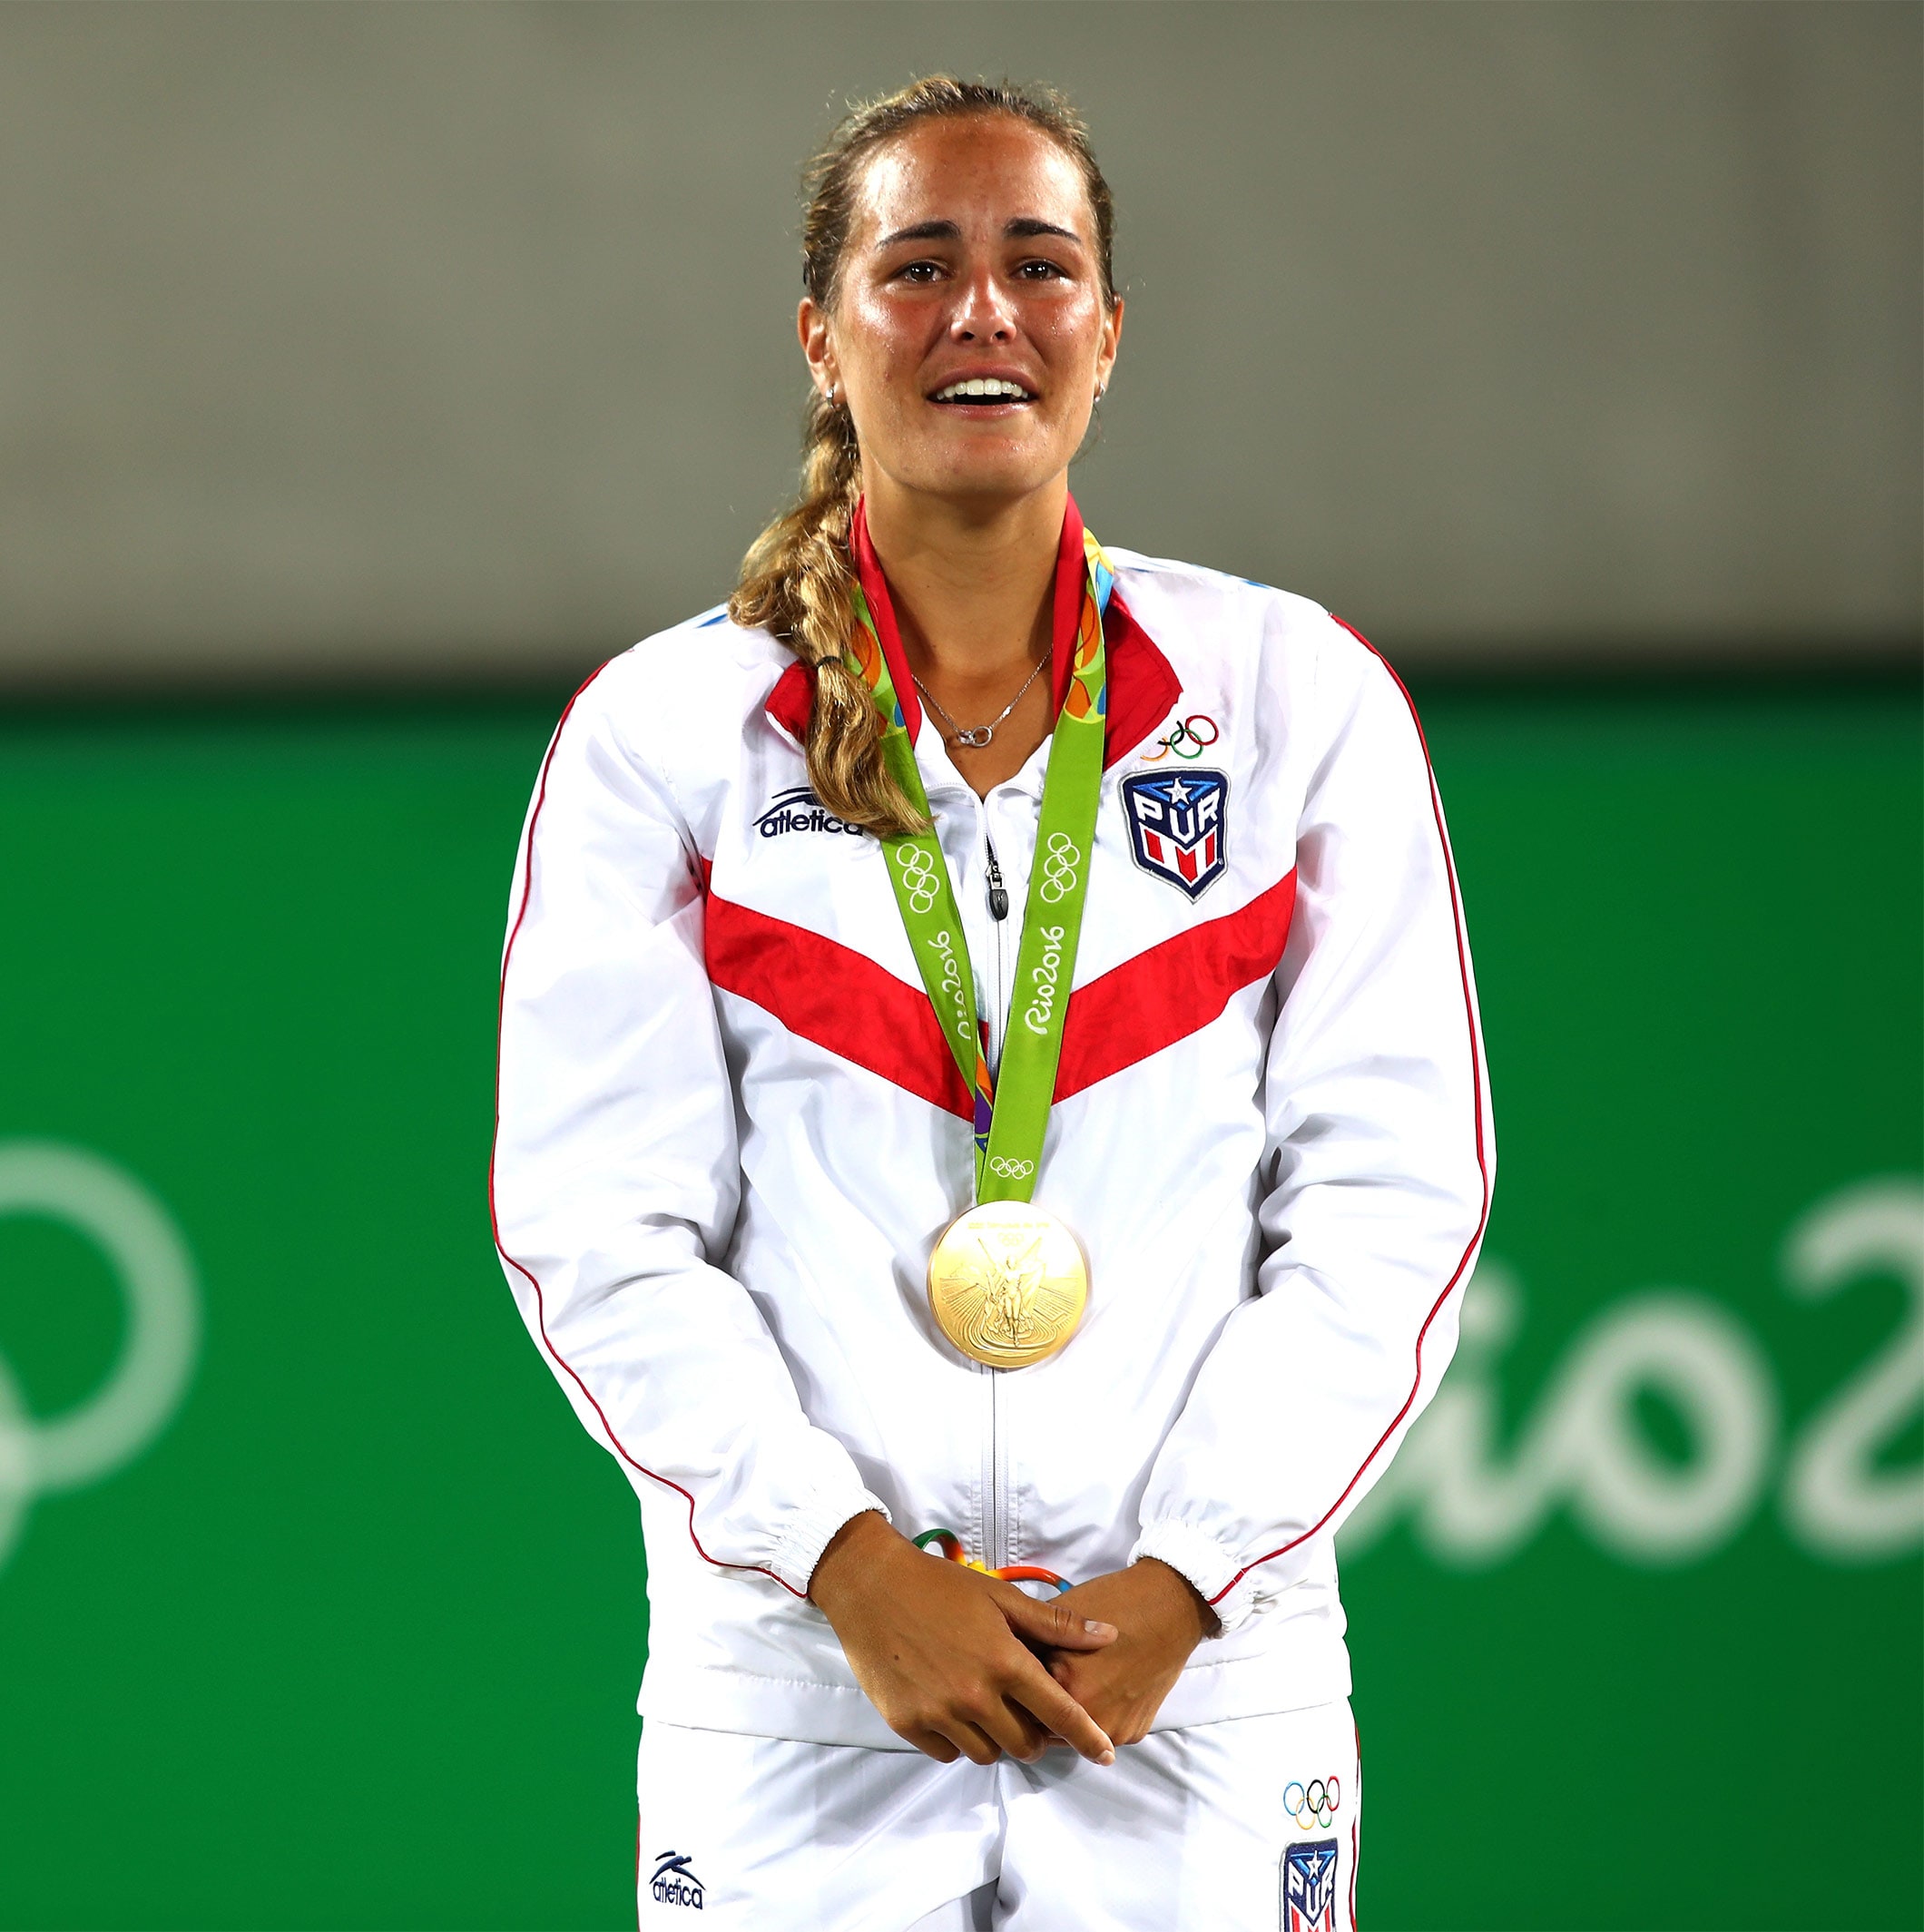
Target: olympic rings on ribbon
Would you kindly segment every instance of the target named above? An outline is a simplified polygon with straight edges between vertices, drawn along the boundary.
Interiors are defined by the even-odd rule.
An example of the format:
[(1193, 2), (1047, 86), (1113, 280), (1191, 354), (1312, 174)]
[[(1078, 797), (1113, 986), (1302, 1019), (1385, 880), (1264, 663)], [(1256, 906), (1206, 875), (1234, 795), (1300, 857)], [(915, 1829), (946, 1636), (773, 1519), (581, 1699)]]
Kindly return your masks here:
[(1326, 1779), (1311, 1779), (1306, 1788), (1301, 1782), (1292, 1781), (1283, 1794), (1284, 1809), (1291, 1815), (1300, 1829), (1307, 1830), (1315, 1826), (1329, 1828), (1340, 1806), (1340, 1781), (1333, 1775)]
[(937, 1545), (942, 1556), (973, 1570), (1008, 1582), (1034, 1582), (1050, 1584), (1059, 1594), (1068, 1592), (1073, 1586), (1056, 1573), (1036, 1565), (1019, 1564), (991, 1570), (985, 1564), (967, 1556), (959, 1537), (947, 1528), (937, 1528), (920, 1534), (913, 1539), (918, 1547), (928, 1552), (931, 1545)]
[(1077, 885), (1077, 873), (1083, 856), (1078, 847), (1064, 833), (1055, 830), (1049, 835), (1042, 862), (1044, 875), (1039, 895), (1045, 903), (1056, 904)]
[[(1206, 714), (1197, 713), (1183, 719), (1170, 734), (1157, 740), (1159, 750), (1143, 757), (1142, 763), (1158, 762), (1172, 753), (1186, 761), (1194, 761), (1206, 750), (1217, 742), (1221, 733), (1215, 721)], [(1185, 750), (1182, 747), (1186, 743), (1193, 745), (1194, 750)]]
[(911, 907), (918, 914), (927, 913), (934, 906), (937, 891), (936, 864), (931, 855), (919, 845), (905, 844), (896, 848), (896, 858)]
[(1005, 1156), (996, 1156), (990, 1161), (989, 1165), (992, 1172), (1001, 1178), (1026, 1178), (1036, 1172), (1036, 1162), (1029, 1159), (1014, 1159)]

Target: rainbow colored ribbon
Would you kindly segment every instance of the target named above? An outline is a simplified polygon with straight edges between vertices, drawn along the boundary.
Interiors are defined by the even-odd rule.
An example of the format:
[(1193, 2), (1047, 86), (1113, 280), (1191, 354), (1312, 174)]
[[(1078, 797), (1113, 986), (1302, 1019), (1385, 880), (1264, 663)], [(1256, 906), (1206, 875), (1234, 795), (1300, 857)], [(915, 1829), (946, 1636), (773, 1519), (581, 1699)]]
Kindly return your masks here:
[(1012, 1583), (1033, 1582), (1052, 1585), (1059, 1594), (1067, 1592), (1073, 1587), (1069, 1582), (1053, 1571), (1037, 1565), (1016, 1564), (991, 1570), (986, 1564), (968, 1556), (959, 1537), (951, 1530), (938, 1527), (920, 1534), (913, 1539), (918, 1547), (927, 1552), (932, 1544), (939, 1546), (942, 1555), (974, 1571)]

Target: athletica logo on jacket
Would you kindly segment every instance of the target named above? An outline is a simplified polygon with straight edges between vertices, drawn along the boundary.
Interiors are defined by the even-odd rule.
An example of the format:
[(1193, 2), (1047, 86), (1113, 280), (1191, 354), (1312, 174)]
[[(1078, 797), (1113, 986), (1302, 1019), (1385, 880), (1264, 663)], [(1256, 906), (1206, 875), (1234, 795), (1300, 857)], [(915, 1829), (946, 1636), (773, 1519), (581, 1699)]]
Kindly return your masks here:
[(658, 1863), (649, 1886), (650, 1896), (658, 1903), (703, 1909), (704, 1886), (690, 1868), (691, 1856), (670, 1851), (657, 1854)]
[(1193, 900), (1222, 875), (1226, 866), (1226, 808), (1230, 780), (1221, 771), (1194, 770), (1134, 774), (1123, 780), (1121, 792), (1136, 864), (1176, 887)]
[(824, 807), (809, 786), (800, 786), (780, 792), (754, 822), (761, 838), (774, 838), (790, 832), (814, 831), (860, 836), (863, 829), (841, 820)]

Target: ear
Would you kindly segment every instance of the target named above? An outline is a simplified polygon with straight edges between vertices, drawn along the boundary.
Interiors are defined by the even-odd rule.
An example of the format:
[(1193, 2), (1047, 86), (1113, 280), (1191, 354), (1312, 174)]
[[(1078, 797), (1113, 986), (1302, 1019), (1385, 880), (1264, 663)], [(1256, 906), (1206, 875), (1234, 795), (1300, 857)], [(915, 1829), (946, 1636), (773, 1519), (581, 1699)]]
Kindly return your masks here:
[(798, 311), (798, 336), (816, 390), (825, 395), (839, 388), (840, 378), (830, 338), (828, 315), (807, 295), (800, 302)]
[(1118, 353), (1124, 317), (1124, 302), (1119, 296), (1104, 324), (1099, 341), (1095, 374), (1096, 386), (1105, 388), (1110, 383)]

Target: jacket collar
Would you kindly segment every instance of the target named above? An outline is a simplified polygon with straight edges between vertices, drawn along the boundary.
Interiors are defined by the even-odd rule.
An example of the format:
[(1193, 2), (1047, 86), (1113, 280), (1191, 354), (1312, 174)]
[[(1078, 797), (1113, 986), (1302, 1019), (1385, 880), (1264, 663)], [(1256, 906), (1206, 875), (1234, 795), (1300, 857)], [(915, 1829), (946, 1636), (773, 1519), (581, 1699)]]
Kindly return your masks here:
[[(1170, 661), (1138, 623), (1117, 590), (1112, 593), (1104, 621), (1108, 686), (1105, 716), (1105, 770), (1133, 751), (1169, 713), (1181, 695), (1182, 685)], [(851, 556), (875, 620), (877, 633), (912, 741), (920, 730), (921, 704), (909, 672), (885, 574), (869, 540), (864, 504), (859, 502), (850, 534)], [(1052, 680), (1056, 711), (1066, 695), (1085, 581), (1084, 524), (1072, 495), (1067, 504), (1059, 547), (1054, 595)], [(784, 670), (766, 702), (767, 714), (798, 741), (805, 740), (813, 699), (813, 672), (798, 660)]]

